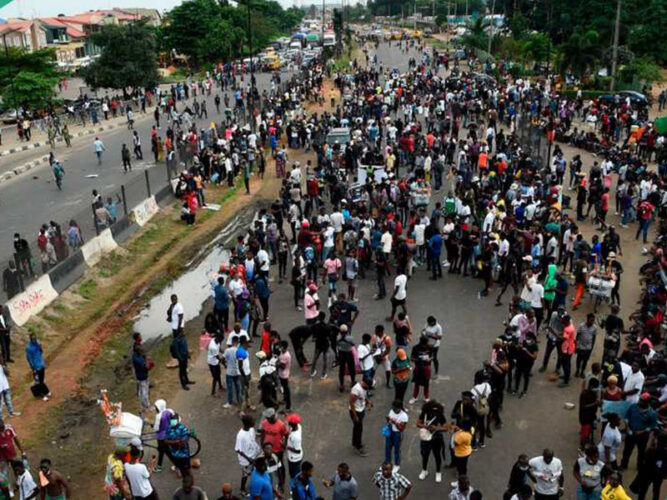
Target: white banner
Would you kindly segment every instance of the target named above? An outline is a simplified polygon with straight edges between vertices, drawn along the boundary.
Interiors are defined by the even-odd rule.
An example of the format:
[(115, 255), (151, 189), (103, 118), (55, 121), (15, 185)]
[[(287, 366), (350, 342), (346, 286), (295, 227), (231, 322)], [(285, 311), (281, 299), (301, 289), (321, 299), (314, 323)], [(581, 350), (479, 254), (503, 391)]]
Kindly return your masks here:
[(158, 212), (159, 208), (154, 196), (151, 196), (143, 201), (132, 209), (130, 216), (130, 220), (136, 222), (139, 226), (143, 226)]
[(26, 290), (10, 299), (6, 304), (9, 309), (12, 318), (15, 324), (22, 326), (29, 320), (31, 316), (39, 313), (59, 296), (52, 284), (49, 275), (45, 274), (37, 280), (28, 286)]

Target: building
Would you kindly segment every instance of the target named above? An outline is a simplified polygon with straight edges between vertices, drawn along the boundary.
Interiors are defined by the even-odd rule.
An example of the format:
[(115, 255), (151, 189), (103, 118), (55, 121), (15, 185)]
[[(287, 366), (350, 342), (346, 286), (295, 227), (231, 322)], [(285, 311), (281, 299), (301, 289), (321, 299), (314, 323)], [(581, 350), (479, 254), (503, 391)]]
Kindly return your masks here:
[(57, 18), (41, 18), (38, 20), (46, 32), (46, 40), (49, 47), (55, 50), (57, 59), (59, 66), (65, 68), (75, 64), (78, 59), (80, 60), (88, 55), (86, 46), (88, 42), (86, 34), (74, 26), (69, 25)]
[(9, 19), (7, 22), (0, 24), (0, 42), (4, 48), (18, 48), (26, 50), (30, 52), (47, 46), (47, 36), (45, 31), (39, 22), (31, 20), (17, 19)]

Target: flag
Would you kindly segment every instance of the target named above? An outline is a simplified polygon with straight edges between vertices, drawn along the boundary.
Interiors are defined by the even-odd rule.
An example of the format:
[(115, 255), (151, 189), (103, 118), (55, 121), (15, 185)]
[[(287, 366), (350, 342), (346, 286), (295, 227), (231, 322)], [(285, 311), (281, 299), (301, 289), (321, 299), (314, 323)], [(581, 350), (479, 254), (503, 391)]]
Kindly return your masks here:
[(4, 7), (13, 1), (14, 0), (0, 0), (0, 8)]

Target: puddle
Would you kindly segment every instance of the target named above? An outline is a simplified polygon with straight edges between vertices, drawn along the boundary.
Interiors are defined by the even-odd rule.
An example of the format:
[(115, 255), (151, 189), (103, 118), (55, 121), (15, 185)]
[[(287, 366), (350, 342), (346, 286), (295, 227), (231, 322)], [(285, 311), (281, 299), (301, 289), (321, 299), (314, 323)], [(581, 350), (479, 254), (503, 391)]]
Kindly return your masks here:
[(243, 217), (239, 215), (206, 247), (186, 266), (189, 270), (152, 298), (149, 304), (139, 314), (132, 330), (141, 334), (145, 342), (152, 341), (171, 335), (171, 328), (166, 319), (171, 295), (176, 293), (185, 310), (184, 318), (186, 323), (200, 315), (204, 302), (211, 297), (211, 280), (215, 278), (220, 265), (229, 263), (230, 251), (223, 246), (234, 236), (235, 231), (243, 225)]

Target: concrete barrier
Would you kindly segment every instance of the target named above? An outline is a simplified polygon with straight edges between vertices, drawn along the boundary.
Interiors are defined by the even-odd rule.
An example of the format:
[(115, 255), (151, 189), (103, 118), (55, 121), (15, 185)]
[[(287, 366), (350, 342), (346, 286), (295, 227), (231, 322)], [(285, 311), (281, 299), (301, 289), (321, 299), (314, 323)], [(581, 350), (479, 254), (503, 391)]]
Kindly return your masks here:
[(22, 326), (29, 320), (31, 316), (39, 313), (59, 296), (52, 285), (49, 274), (45, 274), (27, 287), (25, 291), (10, 299), (7, 304), (12, 319), (15, 324)]
[(118, 246), (112, 235), (111, 230), (108, 228), (101, 232), (98, 236), (92, 239), (82, 246), (81, 249), (82, 254), (85, 261), (88, 266), (92, 267), (98, 263), (104, 254), (109, 253), (118, 248)]
[(64, 291), (85, 274), (88, 267), (85, 262), (83, 252), (79, 249), (62, 262), (49, 271), (49, 275), (51, 280), (52, 285), (59, 294)]
[(143, 227), (158, 211), (159, 209), (155, 196), (151, 196), (140, 203), (132, 209), (130, 216), (130, 220), (137, 223), (138, 225)]

